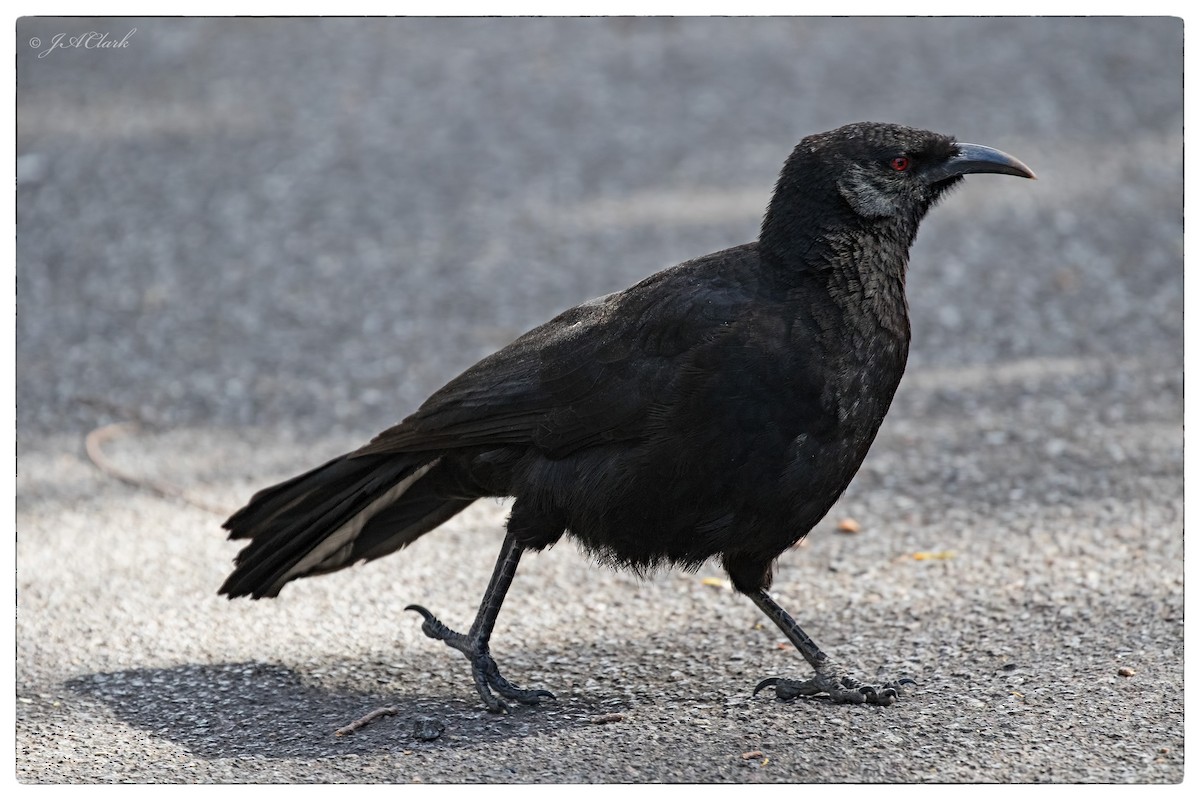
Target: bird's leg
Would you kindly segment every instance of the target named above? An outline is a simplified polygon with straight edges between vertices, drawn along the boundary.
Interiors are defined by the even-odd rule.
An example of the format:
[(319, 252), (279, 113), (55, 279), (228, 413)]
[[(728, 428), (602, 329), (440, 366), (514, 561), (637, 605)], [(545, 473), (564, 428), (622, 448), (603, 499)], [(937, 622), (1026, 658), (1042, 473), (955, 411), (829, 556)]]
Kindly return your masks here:
[(489, 711), (499, 713), (506, 710), (507, 705), (493, 694), (493, 690), (503, 697), (526, 704), (535, 704), (544, 698), (554, 699), (554, 695), (544, 690), (526, 690), (513, 685), (503, 677), (489, 651), (489, 640), (505, 595), (513, 579), (523, 548), (510, 532), (506, 537), (492, 576), (470, 631), (465, 635), (450, 629), (421, 605), (410, 605), (405, 608), (420, 613), (424, 619), (422, 630), (428, 637), (442, 641), (466, 655), (471, 664), (473, 678), (478, 692)]
[(907, 678), (881, 685), (865, 684), (849, 676), (826, 655), (785, 610), (774, 601), (765, 590), (759, 589), (749, 595), (759, 608), (772, 620), (799, 651), (816, 673), (811, 679), (797, 681), (781, 678), (768, 678), (759, 683), (754, 690), (754, 694), (769, 686), (774, 686), (778, 699), (789, 700), (799, 696), (827, 695), (832, 701), (840, 703), (891, 705), (900, 695), (901, 686), (906, 683), (915, 685), (915, 681)]

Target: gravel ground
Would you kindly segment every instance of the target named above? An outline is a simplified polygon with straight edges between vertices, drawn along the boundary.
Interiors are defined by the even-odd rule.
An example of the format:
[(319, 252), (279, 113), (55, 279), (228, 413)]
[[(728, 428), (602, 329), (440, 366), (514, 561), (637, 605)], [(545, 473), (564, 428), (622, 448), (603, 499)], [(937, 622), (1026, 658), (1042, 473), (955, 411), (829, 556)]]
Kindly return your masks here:
[[(18, 22), (18, 168), (16, 777), (23, 782), (1179, 782), (1183, 779), (1182, 22), (1177, 19), (692, 19), (284, 20), (25, 18)], [(354, 446), (403, 415), (448, 378), (554, 312), (682, 260), (752, 238), (781, 162), (801, 136), (859, 119), (895, 120), (1011, 151), (1039, 172), (1038, 183), (978, 175), (927, 219), (912, 257), (913, 358), (891, 414), (858, 479), (805, 545), (781, 557), (776, 594), (824, 648), (866, 673), (915, 676), (921, 685), (889, 709), (750, 697), (760, 677), (805, 672), (751, 603), (719, 584), (716, 567), (637, 578), (594, 566), (569, 543), (525, 560), (497, 625), (493, 651), (511, 679), (555, 691), (558, 701), (496, 717), (480, 710), (461, 656), (424, 638), (405, 603), (422, 602), (456, 625), (470, 620), (499, 546), (506, 504), (482, 501), (396, 558), (290, 586), (277, 602), (228, 602), (214, 594), (237, 548), (219, 535), (220, 516), (260, 487)], [(185, 488), (187, 500), (164, 497), (101, 473), (83, 451), (87, 432), (118, 421), (103, 455), (124, 473)], [(126, 48), (46, 50), (55, 36), (94, 30)], [(381, 704), (398, 711), (348, 736), (333, 731)], [(432, 742), (413, 737), (422, 719), (445, 728)], [(858, 534), (835, 532), (843, 516), (860, 522)]]

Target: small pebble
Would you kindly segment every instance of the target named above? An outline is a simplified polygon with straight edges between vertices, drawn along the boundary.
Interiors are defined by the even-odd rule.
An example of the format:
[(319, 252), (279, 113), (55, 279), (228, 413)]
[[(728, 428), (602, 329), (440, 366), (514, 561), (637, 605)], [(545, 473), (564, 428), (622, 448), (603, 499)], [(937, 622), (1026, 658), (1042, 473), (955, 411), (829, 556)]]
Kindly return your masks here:
[(592, 718), (592, 724), (605, 724), (623, 721), (623, 715), (618, 713), (609, 713)]
[(837, 525), (836, 530), (841, 533), (852, 534), (858, 533), (862, 530), (860, 524), (852, 518), (847, 517), (839, 521)]
[(1123, 667), (1118, 670), (1118, 675), (1125, 677), (1131, 677), (1135, 675), (1135, 670), (1127, 667)]
[(414, 722), (413, 733), (413, 738), (422, 741), (431, 741), (435, 740), (441, 736), (445, 729), (445, 725), (440, 721), (432, 718), (419, 718)]

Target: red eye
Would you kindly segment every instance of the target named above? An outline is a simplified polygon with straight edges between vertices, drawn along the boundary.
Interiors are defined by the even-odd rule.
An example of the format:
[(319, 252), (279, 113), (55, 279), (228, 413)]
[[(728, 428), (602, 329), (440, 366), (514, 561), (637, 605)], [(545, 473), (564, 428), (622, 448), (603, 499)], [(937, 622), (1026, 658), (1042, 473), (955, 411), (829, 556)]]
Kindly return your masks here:
[(891, 160), (890, 165), (893, 170), (902, 172), (907, 170), (910, 166), (910, 161), (907, 157), (899, 156)]

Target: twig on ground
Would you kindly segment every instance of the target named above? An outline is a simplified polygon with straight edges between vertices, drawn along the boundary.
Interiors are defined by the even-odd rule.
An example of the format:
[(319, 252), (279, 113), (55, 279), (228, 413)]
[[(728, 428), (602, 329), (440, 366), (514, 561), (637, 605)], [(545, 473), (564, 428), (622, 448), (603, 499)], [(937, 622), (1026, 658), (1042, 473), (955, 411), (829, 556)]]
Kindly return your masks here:
[(106, 443), (124, 435), (130, 434), (140, 429), (140, 425), (135, 422), (111, 423), (95, 429), (86, 435), (84, 444), (86, 453), (92, 462), (101, 472), (136, 488), (148, 490), (167, 498), (179, 500), (202, 510), (227, 517), (230, 511), (194, 497), (184, 489), (168, 482), (146, 477), (134, 475), (115, 465), (104, 453), (102, 447)]
[(335, 731), (335, 735), (342, 736), (349, 734), (369, 724), (376, 719), (382, 716), (393, 716), (399, 713), (399, 708), (395, 707), (380, 707), (370, 712), (359, 719)]

